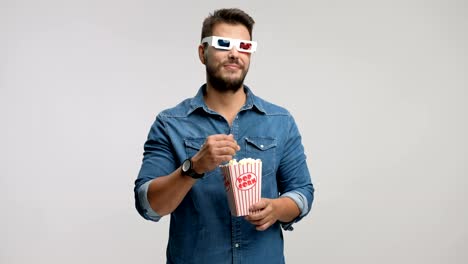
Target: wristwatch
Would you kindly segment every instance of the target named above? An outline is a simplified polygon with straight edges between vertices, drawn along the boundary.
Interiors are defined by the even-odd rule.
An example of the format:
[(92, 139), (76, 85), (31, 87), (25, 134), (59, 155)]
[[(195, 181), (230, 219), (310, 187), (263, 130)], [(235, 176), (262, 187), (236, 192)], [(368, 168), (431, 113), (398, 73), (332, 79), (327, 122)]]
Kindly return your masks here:
[(191, 158), (187, 158), (182, 164), (181, 169), (183, 175), (189, 176), (195, 179), (198, 179), (203, 177), (204, 175), (204, 173), (200, 174), (194, 171), (193, 166), (193, 162), (192, 164)]

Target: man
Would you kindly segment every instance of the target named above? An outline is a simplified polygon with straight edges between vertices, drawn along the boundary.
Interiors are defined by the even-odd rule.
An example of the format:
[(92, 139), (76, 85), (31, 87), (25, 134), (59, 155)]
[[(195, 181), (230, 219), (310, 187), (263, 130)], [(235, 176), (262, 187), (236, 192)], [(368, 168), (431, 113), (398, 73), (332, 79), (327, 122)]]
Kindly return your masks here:
[[(313, 199), (313, 189), (299, 132), (293, 118), (287, 110), (267, 102), (256, 96), (243, 82), (249, 68), (251, 56), (256, 47), (256, 42), (251, 41), (254, 21), (249, 15), (238, 9), (222, 9), (216, 11), (204, 20), (202, 31), (202, 41), (198, 48), (199, 58), (206, 68), (206, 84), (201, 87), (195, 97), (185, 100), (173, 108), (161, 112), (152, 126), (145, 144), (143, 163), (135, 185), (136, 208), (145, 219), (157, 221), (163, 216), (171, 214), (167, 258), (167, 263), (284, 263), (282, 228), (286, 230), (292, 230), (292, 224), (300, 220), (309, 212)], [(248, 158), (262, 159), (262, 199), (250, 208), (251, 213), (244, 217), (231, 216), (219, 165), (234, 159)]]

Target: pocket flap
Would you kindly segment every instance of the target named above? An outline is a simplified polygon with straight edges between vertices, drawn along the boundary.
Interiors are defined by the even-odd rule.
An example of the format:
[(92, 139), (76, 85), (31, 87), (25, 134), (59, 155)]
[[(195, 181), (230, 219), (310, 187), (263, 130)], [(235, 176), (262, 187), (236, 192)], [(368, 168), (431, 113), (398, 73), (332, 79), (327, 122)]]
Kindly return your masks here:
[(275, 138), (271, 138), (255, 137), (248, 137), (250, 138), (245, 138), (246, 142), (251, 145), (255, 147), (260, 150), (267, 150), (277, 146), (277, 142)]
[(190, 139), (184, 139), (185, 146), (191, 148), (195, 149), (196, 150), (200, 150), (205, 141), (205, 138), (192, 138)]

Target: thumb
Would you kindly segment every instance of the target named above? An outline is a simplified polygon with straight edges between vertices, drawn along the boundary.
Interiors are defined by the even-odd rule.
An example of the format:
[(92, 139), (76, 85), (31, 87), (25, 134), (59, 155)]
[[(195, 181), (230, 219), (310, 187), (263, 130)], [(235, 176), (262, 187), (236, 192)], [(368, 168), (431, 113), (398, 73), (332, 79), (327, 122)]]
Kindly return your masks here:
[(262, 198), (260, 201), (250, 206), (249, 210), (252, 211), (256, 211), (261, 210), (266, 207), (267, 204), (265, 199)]

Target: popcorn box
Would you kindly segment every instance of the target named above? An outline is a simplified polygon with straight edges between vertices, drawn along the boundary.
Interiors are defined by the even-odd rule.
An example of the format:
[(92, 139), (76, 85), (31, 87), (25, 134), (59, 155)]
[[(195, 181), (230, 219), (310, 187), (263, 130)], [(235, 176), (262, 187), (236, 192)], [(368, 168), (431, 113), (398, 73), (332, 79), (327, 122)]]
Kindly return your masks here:
[(244, 159), (238, 162), (235, 160), (230, 161), (229, 164), (219, 166), (223, 173), (225, 189), (227, 193), (228, 201), (231, 213), (234, 216), (244, 216), (249, 214), (249, 207), (259, 201), (261, 197), (262, 164), (261, 160), (248, 159)]

